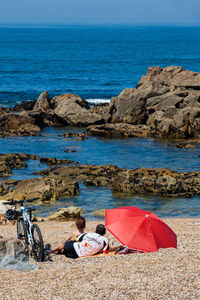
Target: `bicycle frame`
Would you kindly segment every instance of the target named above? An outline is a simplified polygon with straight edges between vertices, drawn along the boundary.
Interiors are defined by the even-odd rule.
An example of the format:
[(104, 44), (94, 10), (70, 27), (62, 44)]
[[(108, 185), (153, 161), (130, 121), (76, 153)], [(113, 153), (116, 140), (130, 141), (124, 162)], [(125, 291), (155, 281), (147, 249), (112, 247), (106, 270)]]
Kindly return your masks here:
[(20, 211), (21, 209), (23, 219), (25, 224), (27, 228), (28, 241), (30, 245), (31, 244), (32, 246), (33, 242), (32, 230), (31, 230), (33, 225), (27, 212), (24, 206), (22, 205), (20, 205)]

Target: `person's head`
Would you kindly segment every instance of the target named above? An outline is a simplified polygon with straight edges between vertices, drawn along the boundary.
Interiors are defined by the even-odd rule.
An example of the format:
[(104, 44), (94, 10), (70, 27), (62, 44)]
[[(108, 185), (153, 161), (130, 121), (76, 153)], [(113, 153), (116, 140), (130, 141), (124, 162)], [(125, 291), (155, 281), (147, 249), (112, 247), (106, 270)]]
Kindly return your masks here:
[(78, 230), (80, 231), (84, 229), (86, 225), (86, 222), (84, 217), (78, 217), (77, 219), (76, 217), (75, 223)]
[(106, 230), (106, 229), (104, 225), (102, 224), (98, 224), (100, 225), (97, 225), (95, 232), (103, 236), (104, 234), (105, 236)]

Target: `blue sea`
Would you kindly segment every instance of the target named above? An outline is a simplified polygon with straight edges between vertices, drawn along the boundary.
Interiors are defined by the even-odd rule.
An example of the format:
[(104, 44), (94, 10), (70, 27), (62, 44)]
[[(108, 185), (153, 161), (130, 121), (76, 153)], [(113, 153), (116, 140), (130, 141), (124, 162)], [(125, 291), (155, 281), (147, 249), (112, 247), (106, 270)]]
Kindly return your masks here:
[[(64, 93), (74, 93), (93, 103), (109, 101), (111, 97), (116, 96), (125, 88), (130, 88), (134, 87), (150, 66), (161, 66), (178, 65), (190, 70), (200, 72), (200, 27), (144, 26), (30, 26), (2, 26), (0, 28), (0, 105), (9, 107), (26, 100), (34, 100), (46, 89), (52, 97)], [(58, 135), (67, 131), (81, 131), (76, 128), (44, 128), (41, 137), (30, 137), (8, 138), (0, 139), (0, 153), (20, 152), (33, 153), (43, 156), (48, 156), (75, 160), (80, 163), (95, 164), (114, 164), (124, 168), (151, 167), (161, 168), (165, 167), (182, 172), (200, 170), (200, 147), (189, 149), (178, 149), (174, 141), (162, 141), (150, 139), (108, 139), (92, 137), (85, 141), (65, 140)], [(38, 214), (45, 215), (59, 207), (70, 205), (82, 206), (88, 219), (94, 218), (92, 212), (98, 209), (132, 205), (153, 211), (162, 217), (176, 216), (181, 217), (200, 216), (200, 197), (189, 198), (164, 198), (144, 196), (112, 194), (109, 188), (97, 188), (87, 187), (80, 183), (80, 195), (75, 197), (61, 199), (54, 204), (38, 207)], [(33, 177), (33, 171), (47, 167), (30, 161), (27, 168), (20, 170), (14, 170), (14, 175), (10, 178), (23, 179)], [(65, 153), (66, 147), (78, 151), (74, 153)]]

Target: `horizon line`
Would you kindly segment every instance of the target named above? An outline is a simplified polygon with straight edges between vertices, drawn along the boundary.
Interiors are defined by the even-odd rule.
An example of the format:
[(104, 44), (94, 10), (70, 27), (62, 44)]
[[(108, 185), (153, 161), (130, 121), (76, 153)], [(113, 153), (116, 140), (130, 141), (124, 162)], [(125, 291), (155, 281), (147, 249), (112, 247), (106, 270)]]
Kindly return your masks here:
[(65, 27), (69, 26), (86, 27), (92, 26), (103, 27), (107, 27), (111, 26), (116, 27), (125, 26), (130, 27), (147, 26), (151, 26), (158, 27), (156, 26), (177, 27), (181, 26), (183, 27), (187, 27), (196, 26), (196, 27), (200, 26), (200, 22), (198, 23), (155, 23), (151, 22), (141, 23), (96, 23), (20, 23), (12, 22), (14, 23), (9, 22), (7, 23), (3, 22), (1, 23), (0, 21), (0, 26), (10, 26), (33, 27), (31, 26), (36, 27), (38, 26), (43, 27)]

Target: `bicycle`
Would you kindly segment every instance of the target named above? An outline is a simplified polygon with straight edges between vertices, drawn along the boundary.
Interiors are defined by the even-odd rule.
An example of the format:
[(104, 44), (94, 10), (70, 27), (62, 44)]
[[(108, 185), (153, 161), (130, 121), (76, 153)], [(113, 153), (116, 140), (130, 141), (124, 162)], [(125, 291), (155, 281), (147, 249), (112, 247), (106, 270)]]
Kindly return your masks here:
[[(34, 209), (29, 208), (27, 209), (23, 206), (24, 202), (32, 202), (38, 199), (39, 198), (32, 198), (34, 199), (16, 201), (12, 200), (12, 201), (3, 202), (4, 205), (9, 205), (14, 207), (14, 209), (8, 209), (5, 214), (7, 219), (12, 220), (17, 220), (17, 233), (18, 239), (25, 239), (25, 242), (28, 248), (30, 254), (34, 257), (36, 261), (44, 261), (44, 245), (42, 235), (39, 226), (36, 224), (32, 224), (31, 220), (32, 218), (32, 211), (34, 211)], [(20, 211), (17, 210), (18, 205), (20, 207)], [(32, 251), (30, 251), (30, 247), (31, 245)]]

